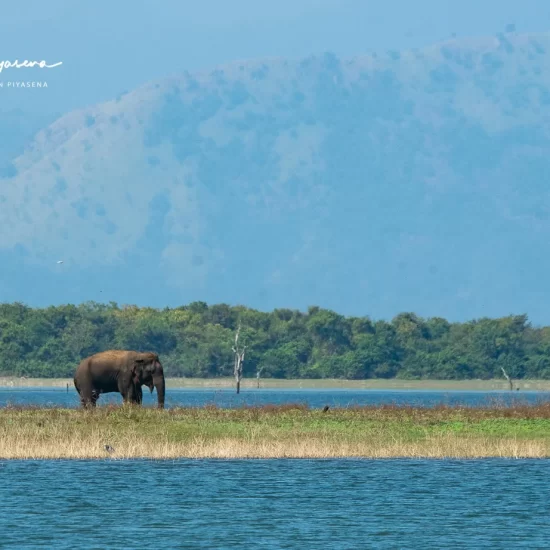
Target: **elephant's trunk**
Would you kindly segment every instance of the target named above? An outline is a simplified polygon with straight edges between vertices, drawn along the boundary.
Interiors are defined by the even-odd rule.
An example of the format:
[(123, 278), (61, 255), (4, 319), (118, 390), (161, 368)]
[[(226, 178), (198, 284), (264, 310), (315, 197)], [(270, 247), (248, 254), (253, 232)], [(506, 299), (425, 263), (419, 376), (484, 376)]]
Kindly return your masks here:
[(165, 396), (165, 379), (163, 373), (153, 376), (153, 382), (155, 389), (156, 387), (158, 402), (158, 408), (164, 408)]

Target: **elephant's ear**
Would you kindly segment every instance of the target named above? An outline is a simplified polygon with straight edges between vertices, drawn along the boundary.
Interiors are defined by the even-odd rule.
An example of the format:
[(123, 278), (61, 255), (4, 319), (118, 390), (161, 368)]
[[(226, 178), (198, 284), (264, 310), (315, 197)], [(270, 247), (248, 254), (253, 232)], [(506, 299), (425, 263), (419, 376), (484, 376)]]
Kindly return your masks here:
[(144, 363), (143, 359), (135, 359), (131, 369), (132, 371), (132, 379), (137, 383), (143, 371), (143, 363)]
[(139, 383), (142, 373), (143, 369), (142, 360), (136, 360), (134, 364), (131, 368), (131, 376), (132, 380), (136, 383)]

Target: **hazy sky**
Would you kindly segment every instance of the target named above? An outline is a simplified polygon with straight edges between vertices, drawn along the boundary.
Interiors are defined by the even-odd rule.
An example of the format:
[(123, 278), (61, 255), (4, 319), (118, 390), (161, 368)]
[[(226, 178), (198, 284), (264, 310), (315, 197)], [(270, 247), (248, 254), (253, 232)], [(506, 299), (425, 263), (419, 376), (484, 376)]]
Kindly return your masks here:
[[(45, 59), (49, 62), (63, 61), (62, 68), (47, 71), (33, 70), (32, 80), (48, 79), (49, 90), (0, 90), (0, 108), (20, 107), (26, 110), (47, 110), (64, 111), (109, 99), (146, 81), (186, 70), (207, 68), (233, 60), (271, 56), (300, 57), (329, 50), (344, 55), (354, 55), (374, 50), (398, 49), (421, 46), (449, 38), (455, 32), (457, 36), (493, 34), (503, 30), (506, 24), (514, 22), (519, 32), (550, 30), (550, 5), (547, 0), (414, 0), (280, 0), (268, 3), (255, 0), (204, 0), (200, 2), (176, 0), (135, 0), (131, 3), (100, 0), (85, 3), (72, 0), (13, 0), (3, 4), (0, 20), (0, 59)], [(31, 72), (15, 77), (12, 70), (0, 75), (0, 80), (29, 80)]]

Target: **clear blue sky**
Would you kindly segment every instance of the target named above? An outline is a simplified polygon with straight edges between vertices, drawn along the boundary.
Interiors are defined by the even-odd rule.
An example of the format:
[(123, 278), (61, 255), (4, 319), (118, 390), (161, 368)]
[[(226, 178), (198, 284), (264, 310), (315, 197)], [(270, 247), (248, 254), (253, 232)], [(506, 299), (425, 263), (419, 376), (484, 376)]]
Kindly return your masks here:
[(135, 0), (131, 2), (100, 0), (85, 3), (72, 0), (22, 0), (3, 4), (0, 19), (0, 59), (25, 58), (64, 61), (63, 69), (48, 72), (49, 90), (28, 93), (2, 91), (0, 108), (20, 107), (26, 110), (53, 110), (63, 112), (78, 107), (112, 98), (122, 91), (131, 89), (151, 79), (183, 71), (207, 68), (233, 60), (272, 56), (300, 57), (329, 50), (344, 55), (354, 55), (373, 50), (400, 49), (425, 45), (449, 38), (454, 32), (458, 36), (496, 34), (509, 23), (516, 24), (518, 32), (550, 30), (550, 3), (546, 0), (376, 0), (280, 0), (276, 2), (261, 2), (257, 0), (192, 0)]

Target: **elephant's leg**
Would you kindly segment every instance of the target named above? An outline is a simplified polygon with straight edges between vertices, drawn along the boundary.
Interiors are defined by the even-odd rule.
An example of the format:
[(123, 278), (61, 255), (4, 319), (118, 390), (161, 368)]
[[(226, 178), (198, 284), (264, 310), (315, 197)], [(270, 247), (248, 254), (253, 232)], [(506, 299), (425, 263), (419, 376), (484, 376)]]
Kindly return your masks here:
[(134, 402), (132, 387), (131, 385), (129, 388), (125, 388), (119, 391), (122, 396), (124, 405), (125, 404), (130, 404)]
[(135, 401), (136, 403), (141, 405), (142, 403), (143, 395), (142, 388), (140, 384), (136, 384), (135, 387)]
[(84, 408), (86, 406), (87, 402), (85, 395), (81, 390), (80, 386), (77, 379), (75, 377), (74, 381), (74, 385), (78, 393), (81, 404)]
[(141, 404), (142, 400), (142, 394), (141, 385), (132, 383), (127, 390), (127, 392), (122, 394), (125, 403), (137, 404)]
[(95, 388), (91, 380), (81, 380), (78, 384), (77, 389), (80, 396), (81, 403), (84, 408), (95, 407), (101, 393), (101, 391)]
[(122, 396), (123, 402), (125, 404), (129, 402), (130, 402), (130, 392), (131, 386), (132, 385), (128, 386), (127, 381), (119, 379), (118, 384), (118, 390), (121, 396)]
[(94, 389), (92, 392), (92, 406), (95, 407), (96, 405), (96, 403), (100, 396), (100, 391)]
[(92, 407), (96, 407), (97, 396), (93, 390), (86, 388), (82, 388), (80, 392), (80, 397), (81, 403), (84, 408)]

